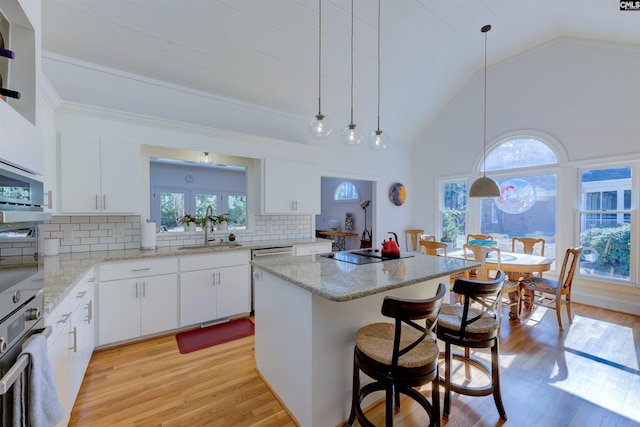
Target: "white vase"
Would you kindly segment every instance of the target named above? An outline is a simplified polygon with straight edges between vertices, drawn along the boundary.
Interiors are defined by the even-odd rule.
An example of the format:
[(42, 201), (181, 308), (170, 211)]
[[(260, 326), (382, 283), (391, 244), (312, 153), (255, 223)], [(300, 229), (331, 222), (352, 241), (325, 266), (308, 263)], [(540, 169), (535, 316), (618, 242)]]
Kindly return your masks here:
[(219, 223), (218, 224), (218, 229), (219, 231), (223, 231), (228, 229), (228, 223), (227, 221), (223, 221)]
[(188, 223), (186, 226), (186, 232), (196, 232), (197, 223)]

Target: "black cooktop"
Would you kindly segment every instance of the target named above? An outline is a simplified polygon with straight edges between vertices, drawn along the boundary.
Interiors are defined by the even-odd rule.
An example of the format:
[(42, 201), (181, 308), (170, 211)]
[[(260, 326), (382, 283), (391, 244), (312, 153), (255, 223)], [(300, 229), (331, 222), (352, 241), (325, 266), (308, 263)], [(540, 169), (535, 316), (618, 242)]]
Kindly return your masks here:
[[(353, 251), (335, 252), (319, 255), (321, 256), (334, 259), (334, 260), (346, 262), (360, 265), (381, 262), (398, 258), (394, 258), (382, 256), (381, 252), (377, 249), (365, 249)], [(399, 258), (406, 258), (412, 257), (415, 255), (409, 254), (403, 254), (401, 253)]]

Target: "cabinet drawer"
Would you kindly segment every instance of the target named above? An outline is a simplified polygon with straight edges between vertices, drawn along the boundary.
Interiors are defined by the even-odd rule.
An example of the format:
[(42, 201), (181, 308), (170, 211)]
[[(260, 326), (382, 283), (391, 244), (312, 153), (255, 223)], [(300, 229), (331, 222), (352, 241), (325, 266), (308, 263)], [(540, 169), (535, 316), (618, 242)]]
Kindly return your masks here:
[(180, 258), (180, 267), (181, 271), (192, 271), (240, 265), (244, 265), (249, 263), (250, 257), (249, 251), (243, 251), (237, 251), (221, 253), (185, 256)]
[(51, 326), (52, 330), (52, 334), (48, 337), (47, 342), (48, 348), (52, 345), (62, 330), (63, 330), (70, 319), (72, 312), (70, 308), (70, 297), (67, 296), (50, 312), (45, 316), (45, 326)]
[(70, 311), (74, 312), (82, 301), (84, 297), (88, 294), (90, 289), (94, 287), (95, 277), (94, 269), (92, 267), (85, 275), (71, 291), (70, 290), (69, 297)]
[(315, 254), (331, 252), (331, 242), (325, 244), (311, 245), (305, 245), (295, 246), (295, 256), (311, 255)]
[(165, 257), (160, 259), (125, 262), (117, 262), (105, 264), (100, 266), (100, 281), (105, 281), (129, 278), (134, 278), (147, 276), (177, 273), (177, 259), (172, 257)]

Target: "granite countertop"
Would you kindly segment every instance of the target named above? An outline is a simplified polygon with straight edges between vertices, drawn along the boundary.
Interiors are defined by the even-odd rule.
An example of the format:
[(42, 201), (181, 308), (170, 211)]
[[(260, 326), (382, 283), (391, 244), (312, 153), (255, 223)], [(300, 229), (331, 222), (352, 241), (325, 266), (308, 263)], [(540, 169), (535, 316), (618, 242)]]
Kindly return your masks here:
[(353, 264), (316, 255), (302, 256), (292, 258), (275, 258), (250, 261), (252, 265), (313, 293), (332, 301), (347, 301), (441, 277), (447, 277), (452, 274), (480, 266), (477, 262), (444, 257), (417, 254), (413, 257), (385, 261), (361, 265)]
[[(308, 239), (254, 241), (240, 244), (240, 246), (220, 246), (213, 243), (205, 247), (196, 247), (192, 249), (178, 249), (178, 247), (160, 247), (155, 250), (132, 249), (122, 250), (71, 253), (52, 256), (43, 257), (44, 275), (44, 281), (45, 313), (49, 313), (63, 298), (67, 296), (70, 289), (78, 283), (91, 268), (103, 262), (145, 259), (169, 256), (183, 256), (197, 254), (216, 253), (232, 251), (244, 251), (248, 250), (296, 245), (307, 245), (330, 242), (331, 240), (310, 238)], [(18, 265), (37, 264), (37, 260), (31, 257), (7, 257), (0, 260), (0, 268), (12, 268)]]

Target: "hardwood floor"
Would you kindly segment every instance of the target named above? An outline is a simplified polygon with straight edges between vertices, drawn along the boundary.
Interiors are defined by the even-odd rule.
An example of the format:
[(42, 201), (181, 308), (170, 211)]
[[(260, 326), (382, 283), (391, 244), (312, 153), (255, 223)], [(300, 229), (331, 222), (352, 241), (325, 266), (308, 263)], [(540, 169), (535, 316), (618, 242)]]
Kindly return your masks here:
[[(554, 311), (541, 308), (524, 314), (522, 323), (511, 323), (506, 315), (502, 317), (500, 352), (503, 399), (509, 419), (505, 422), (499, 418), (492, 397), (472, 397), (452, 395), (452, 411), (449, 421), (443, 421), (443, 427), (466, 426), (640, 426), (640, 317), (577, 304), (573, 304), (574, 322), (563, 332), (559, 332)], [(296, 425), (255, 370), (254, 337), (248, 337), (184, 355), (180, 354), (173, 334), (94, 353), (71, 416), (71, 426), (249, 426), (292, 426)], [(396, 415), (396, 426), (410, 427), (429, 423), (419, 407), (403, 400), (402, 410)], [(377, 405), (367, 411), (375, 425), (384, 425), (384, 405)], [(422, 390), (430, 396), (429, 385)]]

